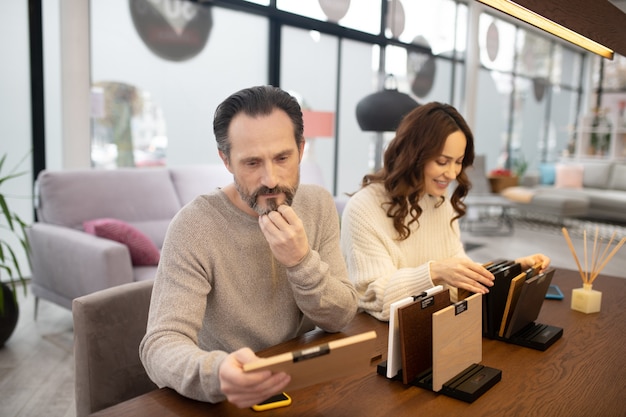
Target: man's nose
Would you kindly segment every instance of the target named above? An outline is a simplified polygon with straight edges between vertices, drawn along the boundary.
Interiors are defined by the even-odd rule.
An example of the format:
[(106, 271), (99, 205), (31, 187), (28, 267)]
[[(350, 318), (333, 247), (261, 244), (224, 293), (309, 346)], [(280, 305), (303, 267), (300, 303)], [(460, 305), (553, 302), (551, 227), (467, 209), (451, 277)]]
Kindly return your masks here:
[(262, 178), (262, 185), (263, 185), (269, 188), (275, 188), (278, 184), (278, 179), (277, 172), (274, 166), (270, 163), (265, 165)]

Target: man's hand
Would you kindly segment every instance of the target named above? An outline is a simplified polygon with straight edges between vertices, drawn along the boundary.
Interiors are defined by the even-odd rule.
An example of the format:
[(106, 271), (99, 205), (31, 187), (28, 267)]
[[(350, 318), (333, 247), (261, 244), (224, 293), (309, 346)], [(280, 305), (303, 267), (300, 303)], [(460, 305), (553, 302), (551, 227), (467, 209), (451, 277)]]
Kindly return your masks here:
[(309, 251), (309, 243), (302, 222), (293, 209), (286, 205), (281, 205), (274, 211), (259, 217), (259, 225), (276, 259), (282, 264), (287, 267), (291, 267), (296, 265), (302, 261)]
[(257, 404), (282, 391), (291, 380), (290, 376), (283, 372), (273, 374), (269, 370), (245, 373), (243, 370), (243, 364), (257, 360), (259, 358), (248, 348), (242, 348), (228, 355), (221, 364), (218, 372), (221, 390), (227, 398), (228, 401), (240, 408), (245, 408)]

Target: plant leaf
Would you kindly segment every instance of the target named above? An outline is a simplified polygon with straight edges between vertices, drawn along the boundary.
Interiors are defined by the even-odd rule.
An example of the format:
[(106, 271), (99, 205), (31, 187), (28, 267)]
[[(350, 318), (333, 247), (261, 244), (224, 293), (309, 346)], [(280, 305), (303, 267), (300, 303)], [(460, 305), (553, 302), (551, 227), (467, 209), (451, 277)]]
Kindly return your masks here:
[(7, 204), (3, 195), (1, 193), (0, 196), (0, 206), (7, 222), (11, 230), (14, 231), (13, 220), (12, 216), (10, 212)]

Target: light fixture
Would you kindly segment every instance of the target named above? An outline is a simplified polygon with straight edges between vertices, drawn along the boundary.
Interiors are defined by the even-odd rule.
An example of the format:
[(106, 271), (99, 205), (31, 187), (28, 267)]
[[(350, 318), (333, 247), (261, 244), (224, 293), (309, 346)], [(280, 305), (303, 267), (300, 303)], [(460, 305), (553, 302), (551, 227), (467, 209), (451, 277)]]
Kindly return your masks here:
[(480, 2), (521, 20), (592, 52), (609, 59), (613, 59), (614, 54), (613, 50), (561, 25), (538, 14), (510, 0), (477, 0)]
[[(384, 132), (391, 131), (395, 131), (403, 117), (412, 110), (419, 105), (413, 98), (406, 94), (399, 92), (395, 86), (391, 88), (384, 87), (382, 91), (370, 94), (359, 101), (356, 108), (356, 115), (358, 124), (363, 131)], [(385, 84), (390, 80), (396, 81), (392, 74), (386, 76)]]
[[(377, 132), (375, 147), (374, 164), (374, 171), (378, 171), (382, 167), (383, 151), (383, 132), (392, 132), (396, 130), (403, 117), (419, 105), (413, 98), (406, 94), (399, 92), (396, 87), (395, 78), (392, 74), (388, 74), (385, 79), (382, 91), (370, 94), (359, 101), (356, 108), (356, 115), (359, 126), (363, 131)], [(394, 85), (389, 88), (386, 85), (392, 80)]]

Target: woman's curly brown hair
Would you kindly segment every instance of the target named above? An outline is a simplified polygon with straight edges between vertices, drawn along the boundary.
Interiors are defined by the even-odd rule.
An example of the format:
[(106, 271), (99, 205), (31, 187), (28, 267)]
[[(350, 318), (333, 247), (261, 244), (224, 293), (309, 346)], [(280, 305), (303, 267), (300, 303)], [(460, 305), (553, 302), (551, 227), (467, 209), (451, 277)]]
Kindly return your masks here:
[[(394, 227), (398, 233), (399, 240), (406, 240), (410, 235), (410, 224), (418, 223), (422, 210), (418, 203), (425, 189), (424, 170), (426, 164), (440, 156), (449, 135), (460, 130), (465, 136), (467, 142), (461, 170), (456, 179), (457, 185), (452, 194), (450, 201), (456, 213), (451, 222), (465, 215), (466, 209), (463, 199), (471, 188), (471, 184), (464, 170), (473, 164), (474, 156), (474, 142), (473, 135), (464, 119), (453, 106), (436, 102), (432, 102), (418, 107), (405, 116), (396, 131), (396, 136), (390, 143), (384, 153), (384, 166), (376, 173), (366, 175), (361, 182), (362, 187), (375, 183), (383, 183), (390, 200), (383, 204), (387, 209), (387, 216), (393, 219)], [(445, 200), (443, 196), (439, 204)]]

